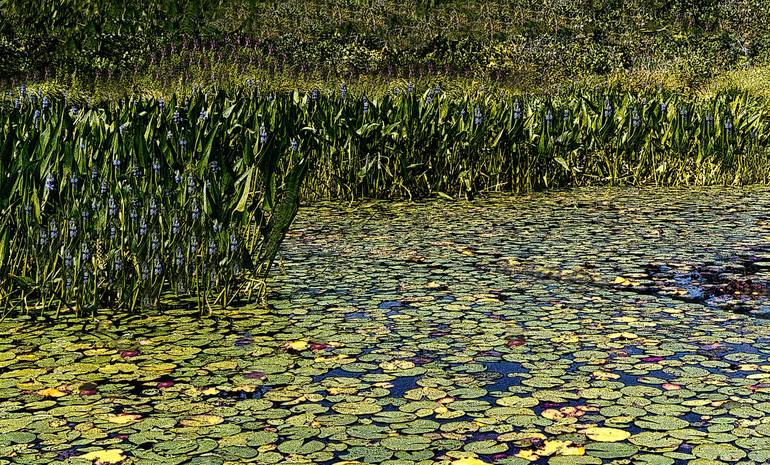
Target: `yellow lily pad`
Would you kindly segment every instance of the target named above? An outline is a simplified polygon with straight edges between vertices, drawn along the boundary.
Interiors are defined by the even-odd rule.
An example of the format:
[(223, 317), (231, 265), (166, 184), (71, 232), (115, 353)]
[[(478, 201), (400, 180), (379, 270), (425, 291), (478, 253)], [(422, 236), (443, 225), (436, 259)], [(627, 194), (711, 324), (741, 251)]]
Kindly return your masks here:
[(613, 442), (622, 441), (627, 439), (632, 435), (629, 432), (621, 429), (602, 427), (592, 427), (585, 430), (585, 433), (589, 439), (600, 442)]
[(200, 415), (196, 415), (180, 420), (180, 425), (188, 427), (200, 427), (211, 426), (219, 424), (224, 421), (223, 417), (215, 415), (205, 414)]
[(56, 398), (60, 397), (65, 396), (68, 394), (55, 388), (47, 388), (37, 391), (37, 394), (42, 396), (45, 397), (52, 397)]
[(462, 459), (455, 460), (451, 462), (451, 465), (489, 465), (489, 463), (479, 459), (475, 458), (460, 458)]
[(299, 340), (300, 341), (291, 341), (286, 343), (284, 347), (287, 350), (297, 351), (297, 352), (306, 350), (309, 346), (308, 342)]
[(132, 423), (138, 421), (142, 419), (142, 415), (138, 414), (121, 413), (117, 414), (112, 414), (107, 416), (107, 420), (112, 423), (119, 424), (127, 424)]
[(108, 450), (95, 451), (79, 456), (79, 458), (92, 461), (95, 465), (110, 464), (116, 464), (126, 459), (126, 457), (121, 449), (106, 449)]

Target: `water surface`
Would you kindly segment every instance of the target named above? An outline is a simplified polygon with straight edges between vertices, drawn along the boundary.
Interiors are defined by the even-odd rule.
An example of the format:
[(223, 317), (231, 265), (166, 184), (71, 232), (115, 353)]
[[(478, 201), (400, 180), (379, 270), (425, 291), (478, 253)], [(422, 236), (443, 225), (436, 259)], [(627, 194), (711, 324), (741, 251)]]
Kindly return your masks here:
[(117, 321), (108, 318), (95, 325), (65, 321), (44, 325), (14, 320), (0, 324), (0, 463), (90, 463), (100, 457), (131, 463), (304, 463), (449, 464), (465, 457), (492, 464), (571, 463), (691, 464), (764, 463), (770, 456), (770, 321), (765, 321), (770, 237), (770, 190), (652, 190), (588, 190), (452, 203), (321, 205), (304, 208), (284, 246), (284, 270), (272, 278), (271, 308), (248, 307), (220, 312), (218, 318), (202, 319), (182, 310)]

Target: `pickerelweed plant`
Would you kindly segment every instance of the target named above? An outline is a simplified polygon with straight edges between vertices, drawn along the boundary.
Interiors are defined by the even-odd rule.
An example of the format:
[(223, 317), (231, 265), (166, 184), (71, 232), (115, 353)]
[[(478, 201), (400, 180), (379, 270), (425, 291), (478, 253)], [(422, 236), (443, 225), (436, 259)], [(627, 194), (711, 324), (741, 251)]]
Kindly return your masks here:
[[(0, 254), (1, 264), (0, 305), (6, 313), (16, 311), (47, 313), (69, 310), (81, 315), (94, 314), (100, 307), (130, 310), (158, 306), (163, 295), (194, 296), (201, 311), (210, 311), (213, 305), (230, 305), (235, 299), (264, 296), (264, 279), (298, 206), (298, 191), (307, 170), (303, 150), (314, 142), (297, 122), (284, 118), (287, 101), (260, 99), (251, 94), (230, 99), (223, 94), (200, 93), (163, 100), (128, 99), (96, 106), (68, 101), (67, 96), (45, 97), (44, 105), (24, 99), (18, 108), (3, 109), (1, 114), (0, 171)], [(291, 149), (284, 134), (291, 134), (299, 144)]]
[(703, 100), (660, 91), (641, 95), (611, 90), (571, 90), (555, 96), (523, 95), (494, 92), (446, 92), (436, 85), (418, 93), (410, 84), (379, 95), (352, 96), (348, 89), (296, 104), (306, 119), (303, 124), (314, 128), (324, 150), (310, 155), (312, 174), (303, 189), (306, 195), (316, 198), (422, 198), (428, 196), (470, 197), (483, 191), (526, 192), (544, 188), (596, 185), (690, 185), (767, 183), (770, 178), (770, 115), (766, 106), (744, 93), (727, 93)]

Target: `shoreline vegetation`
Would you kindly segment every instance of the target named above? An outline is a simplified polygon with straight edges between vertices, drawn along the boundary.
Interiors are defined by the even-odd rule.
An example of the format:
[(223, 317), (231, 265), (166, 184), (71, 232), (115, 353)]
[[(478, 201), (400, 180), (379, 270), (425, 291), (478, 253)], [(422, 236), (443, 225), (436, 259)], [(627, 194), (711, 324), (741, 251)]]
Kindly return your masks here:
[(252, 84), (233, 93), (208, 89), (164, 99), (125, 98), (117, 101), (84, 101), (20, 86), (16, 95), (6, 96), (0, 114), (0, 161), (4, 182), (0, 192), (0, 254), (3, 313), (22, 311), (93, 313), (106, 306), (132, 312), (157, 305), (166, 292), (195, 298), (201, 312), (264, 296), (266, 276), (302, 200), (381, 198), (389, 199), (468, 198), (490, 191), (519, 193), (554, 188), (611, 185), (744, 185), (770, 182), (770, 118), (759, 100), (745, 93), (725, 93), (702, 101), (671, 93), (572, 92), (553, 98), (483, 92), (450, 95), (437, 85), (420, 93), (410, 85), (379, 97), (352, 96), (344, 84), (334, 93), (263, 94)]
[(207, 464), (553, 465), (770, 463), (770, 34), (768, 0), (0, 0), (0, 396), (0, 463)]

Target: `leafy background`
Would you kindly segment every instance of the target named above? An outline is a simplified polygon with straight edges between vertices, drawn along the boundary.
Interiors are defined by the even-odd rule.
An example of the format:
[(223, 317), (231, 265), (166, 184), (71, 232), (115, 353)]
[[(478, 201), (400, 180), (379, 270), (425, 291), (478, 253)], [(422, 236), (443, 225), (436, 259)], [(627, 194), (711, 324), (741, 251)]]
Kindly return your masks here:
[(212, 64), (225, 61), (237, 67), (227, 72), (237, 75), (245, 69), (267, 69), (273, 72), (349, 79), (380, 75), (416, 77), (434, 74), (501, 81), (521, 89), (549, 87), (574, 80), (619, 79), (629, 83), (654, 81), (685, 88), (702, 85), (721, 72), (767, 65), (770, 46), (770, 14), (763, 0), (705, 1), (678, 0), (588, 1), (545, 0), (468, 2), (454, 1), (337, 0), (285, 1), (207, 0), (137, 1), (70, 1), (17, 2), (4, 0), (0, 2), (0, 80), (55, 76), (86, 79), (151, 73), (161, 64), (170, 81), (186, 68), (173, 60), (188, 50), (209, 71), (222, 72)]

